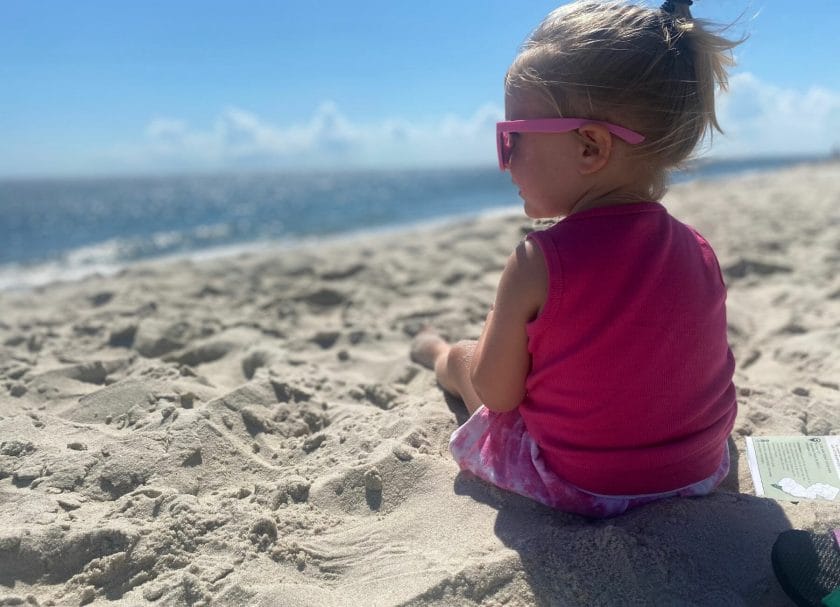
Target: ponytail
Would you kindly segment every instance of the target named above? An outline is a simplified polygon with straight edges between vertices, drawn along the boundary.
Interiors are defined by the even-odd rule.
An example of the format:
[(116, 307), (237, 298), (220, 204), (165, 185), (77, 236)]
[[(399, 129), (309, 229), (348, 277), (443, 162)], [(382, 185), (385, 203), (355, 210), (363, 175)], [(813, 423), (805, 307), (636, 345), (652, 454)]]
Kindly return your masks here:
[(668, 0), (659, 8), (664, 12), (672, 15), (676, 18), (681, 19), (691, 20), (692, 18), (689, 7), (693, 4), (693, 0)]
[(703, 131), (711, 135), (712, 129), (723, 133), (715, 112), (715, 90), (728, 91), (728, 80), (727, 69), (735, 64), (730, 50), (744, 40), (733, 42), (715, 33), (715, 27), (703, 21), (695, 21), (690, 10), (693, 0), (668, 0), (659, 8), (672, 22), (673, 27), (677, 29), (677, 37), (684, 36), (689, 47), (689, 51), (694, 68), (698, 99), (701, 111), (707, 118)]

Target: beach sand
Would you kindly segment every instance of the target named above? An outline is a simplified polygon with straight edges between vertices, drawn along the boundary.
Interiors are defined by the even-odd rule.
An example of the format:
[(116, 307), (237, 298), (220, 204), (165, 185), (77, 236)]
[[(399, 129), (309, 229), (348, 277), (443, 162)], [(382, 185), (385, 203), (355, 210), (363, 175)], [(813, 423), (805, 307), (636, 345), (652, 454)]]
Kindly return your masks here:
[(780, 531), (790, 528), (823, 530), (840, 525), (840, 509), (826, 502), (781, 502), (755, 497), (744, 454), (746, 435), (838, 434), (840, 422), (840, 164), (826, 164), (675, 186), (663, 201), (675, 216), (697, 227), (714, 244), (727, 281), (731, 341), (738, 363), (739, 412), (733, 436), (738, 456), (723, 489), (706, 498), (666, 500), (609, 520), (595, 521), (557, 512), (459, 473), (446, 448), (449, 435), (467, 416), (462, 404), (444, 397), (431, 372), (409, 361), (410, 338), (429, 323), (452, 339), (478, 337), (505, 259), (533, 223), (522, 215), (492, 217), (237, 258), (136, 266), (119, 274), (0, 296), (0, 604), (343, 606), (788, 605), (770, 566), (770, 548)]

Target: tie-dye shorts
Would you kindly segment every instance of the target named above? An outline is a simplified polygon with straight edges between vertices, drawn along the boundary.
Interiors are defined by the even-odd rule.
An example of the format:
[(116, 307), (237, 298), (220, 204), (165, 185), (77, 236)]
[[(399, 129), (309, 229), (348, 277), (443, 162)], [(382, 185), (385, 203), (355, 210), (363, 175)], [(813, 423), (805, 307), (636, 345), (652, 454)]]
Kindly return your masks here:
[(460, 468), (496, 486), (528, 497), (553, 508), (594, 518), (604, 518), (619, 515), (630, 509), (665, 498), (702, 496), (711, 493), (728, 474), (730, 462), (728, 448), (724, 448), (724, 456), (718, 469), (708, 478), (678, 490), (662, 493), (622, 496), (608, 496), (591, 493), (575, 486), (547, 468), (536, 443), (527, 431), (518, 409), (505, 413), (495, 413), (482, 406), (460, 427), (454, 432), (450, 440), (450, 449)]

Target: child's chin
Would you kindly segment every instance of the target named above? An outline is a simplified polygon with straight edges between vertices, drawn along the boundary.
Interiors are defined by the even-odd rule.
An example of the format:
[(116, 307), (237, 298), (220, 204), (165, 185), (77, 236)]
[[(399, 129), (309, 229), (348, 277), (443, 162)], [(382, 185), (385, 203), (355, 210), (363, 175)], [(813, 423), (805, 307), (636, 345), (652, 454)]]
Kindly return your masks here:
[(531, 204), (527, 200), (523, 198), (523, 211), (526, 216), (533, 219), (538, 219), (540, 214), (538, 210)]
[(553, 218), (557, 216), (557, 215), (538, 209), (532, 207), (526, 202), (524, 206), (524, 212), (527, 217), (534, 220)]

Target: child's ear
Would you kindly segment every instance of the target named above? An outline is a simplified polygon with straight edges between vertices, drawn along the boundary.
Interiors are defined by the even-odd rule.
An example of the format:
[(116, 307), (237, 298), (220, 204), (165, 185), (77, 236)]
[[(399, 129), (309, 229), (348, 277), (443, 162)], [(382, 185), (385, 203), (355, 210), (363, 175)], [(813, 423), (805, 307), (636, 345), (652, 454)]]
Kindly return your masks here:
[(587, 124), (577, 130), (580, 143), (578, 162), (580, 173), (584, 175), (592, 174), (603, 168), (609, 160), (612, 152), (612, 137), (610, 133), (604, 126), (597, 124)]

